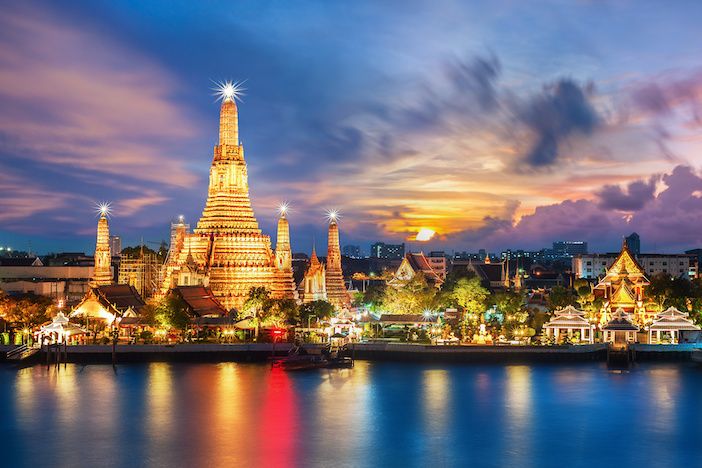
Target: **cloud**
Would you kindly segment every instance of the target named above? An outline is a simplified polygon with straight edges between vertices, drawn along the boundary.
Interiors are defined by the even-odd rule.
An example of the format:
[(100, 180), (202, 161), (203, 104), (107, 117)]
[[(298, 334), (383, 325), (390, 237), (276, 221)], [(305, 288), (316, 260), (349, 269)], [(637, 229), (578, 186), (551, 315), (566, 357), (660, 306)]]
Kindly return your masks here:
[(79, 29), (65, 25), (45, 13), (27, 9), (9, 9), (0, 18), (0, 129), (4, 150), (40, 164), (72, 168), (77, 171), (119, 176), (126, 174), (143, 183), (156, 183), (172, 186), (187, 186), (197, 179), (186, 169), (184, 156), (176, 149), (195, 134), (195, 126), (185, 117), (186, 113), (170, 98), (178, 86), (167, 73), (144, 58), (107, 39), (98, 32), (87, 27)]
[[(702, 188), (702, 177), (690, 167), (679, 165), (667, 174), (655, 175), (648, 179), (629, 183), (625, 192), (618, 186), (608, 185), (599, 190), (600, 198), (595, 200), (566, 200), (562, 202), (538, 207), (532, 213), (522, 217), (517, 223), (509, 223), (504, 220), (488, 219), (481, 228), (468, 230), (454, 237), (464, 242), (470, 242), (474, 247), (502, 248), (507, 247), (540, 249), (555, 240), (581, 240), (588, 241), (593, 251), (615, 251), (622, 236), (634, 231), (639, 233), (648, 251), (663, 251), (674, 252), (702, 245), (702, 232), (698, 228), (702, 223), (702, 199), (698, 196)], [(660, 179), (666, 187), (656, 195), (655, 187)], [(627, 216), (622, 215), (618, 210), (633, 211)], [(646, 201), (635, 201), (637, 195)]]
[(589, 99), (593, 91), (591, 86), (583, 87), (571, 79), (561, 79), (555, 83), (545, 87), (542, 93), (532, 98), (518, 112), (519, 119), (531, 130), (534, 136), (534, 142), (525, 156), (525, 162), (529, 165), (535, 167), (549, 166), (556, 162), (559, 155), (559, 146), (561, 141), (574, 134), (590, 134), (597, 126), (600, 120), (594, 108)]
[(595, 194), (599, 199), (600, 208), (623, 211), (638, 211), (654, 198), (658, 177), (653, 176), (647, 181), (640, 180), (629, 183), (625, 190), (620, 185), (606, 185)]
[(104, 31), (87, 24), (76, 27), (70, 18), (29, 7), (5, 6), (0, 19), (0, 156), (3, 162), (3, 173), (0, 177), (0, 218), (4, 229), (25, 233), (41, 233), (51, 226), (51, 235), (72, 235), (94, 230), (92, 212), (94, 200), (110, 200), (118, 207), (125, 227), (144, 224), (134, 218), (147, 208), (164, 204), (176, 190), (181, 194), (200, 179), (189, 167), (191, 154), (188, 149), (199, 130), (184, 107), (174, 100), (181, 85), (164, 69), (148, 58), (109, 38)]

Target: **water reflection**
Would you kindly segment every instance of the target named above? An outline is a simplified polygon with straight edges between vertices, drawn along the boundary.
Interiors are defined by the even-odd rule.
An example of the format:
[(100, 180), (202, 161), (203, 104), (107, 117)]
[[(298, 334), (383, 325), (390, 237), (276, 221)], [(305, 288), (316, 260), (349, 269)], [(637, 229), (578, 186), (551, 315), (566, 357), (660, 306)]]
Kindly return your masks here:
[(600, 366), (434, 366), (361, 362), (352, 370), (289, 373), (263, 365), (225, 363), (221, 364), (121, 366), (115, 374), (110, 366), (68, 366), (60, 369), (40, 367), (19, 371), (0, 367), (0, 432), (4, 437), (1, 466), (387, 466), (457, 466), (461, 465), (534, 466), (584, 465), (651, 466), (656, 462), (681, 467), (698, 455), (699, 435), (694, 429), (702, 418), (702, 372), (696, 368), (673, 365), (637, 366), (629, 374), (613, 375)]
[(664, 433), (669, 431), (669, 428), (676, 423), (675, 419), (676, 407), (679, 397), (681, 376), (680, 375), (680, 369), (676, 367), (654, 368), (649, 372), (652, 384), (651, 391), (654, 401), (656, 410), (655, 415), (652, 415), (651, 420), (656, 431)]
[(532, 466), (531, 455), (531, 417), (533, 416), (531, 370), (530, 366), (510, 366), (506, 368), (505, 406), (506, 410), (506, 432), (508, 436), (505, 445), (506, 464), (513, 466)]
[(147, 447), (147, 460), (156, 463), (166, 457), (170, 457), (168, 442), (172, 432), (178, 429), (174, 424), (173, 413), (172, 389), (173, 385), (172, 372), (170, 365), (165, 363), (153, 363), (148, 366), (146, 389), (146, 402), (145, 435), (149, 440)]
[(445, 456), (446, 435), (448, 427), (448, 410), (450, 393), (450, 381), (449, 372), (444, 369), (430, 369), (423, 372), (423, 405), (424, 415), (425, 435), (427, 446), (425, 464), (443, 460)]
[(296, 398), (288, 374), (281, 368), (275, 366), (270, 372), (266, 387), (262, 410), (258, 424), (258, 466), (271, 466), (280, 467), (295, 466), (297, 446), (296, 442), (299, 431), (296, 407)]

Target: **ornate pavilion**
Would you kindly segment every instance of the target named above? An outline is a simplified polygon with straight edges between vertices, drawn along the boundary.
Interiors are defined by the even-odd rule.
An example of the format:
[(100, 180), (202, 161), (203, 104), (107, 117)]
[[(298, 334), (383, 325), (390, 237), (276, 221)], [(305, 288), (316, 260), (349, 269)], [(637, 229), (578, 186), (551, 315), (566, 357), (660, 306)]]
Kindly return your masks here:
[(615, 311), (622, 309), (626, 314), (631, 315), (635, 322), (641, 324), (650, 323), (655, 315), (655, 310), (647, 300), (645, 293), (647, 287), (650, 283), (643, 268), (634, 257), (624, 241), (621, 252), (605, 275), (594, 288), (593, 292), (596, 298), (602, 298), (604, 302), (601, 311), (600, 323), (605, 324), (612, 318)]
[(581, 342), (594, 343), (595, 326), (589, 322), (585, 316), (585, 312), (577, 309), (571, 305), (555, 311), (550, 321), (544, 324), (543, 328), (546, 332), (547, 336), (553, 337), (558, 343), (565, 335), (572, 339), (576, 338)]

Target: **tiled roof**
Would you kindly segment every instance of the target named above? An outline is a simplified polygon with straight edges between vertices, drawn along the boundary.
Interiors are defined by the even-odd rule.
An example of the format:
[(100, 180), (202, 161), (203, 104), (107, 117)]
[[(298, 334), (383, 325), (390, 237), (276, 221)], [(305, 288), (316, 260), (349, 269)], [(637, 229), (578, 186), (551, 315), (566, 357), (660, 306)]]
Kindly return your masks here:
[(106, 285), (97, 287), (93, 289), (98, 300), (106, 306), (113, 306), (118, 312), (122, 313), (131, 308), (137, 313), (144, 307), (145, 303), (134, 287), (129, 285), (119, 284), (117, 285)]
[(186, 303), (190, 309), (191, 313), (199, 317), (212, 316), (222, 316), (227, 314), (226, 310), (215, 298), (210, 288), (202, 286), (179, 286), (173, 289)]

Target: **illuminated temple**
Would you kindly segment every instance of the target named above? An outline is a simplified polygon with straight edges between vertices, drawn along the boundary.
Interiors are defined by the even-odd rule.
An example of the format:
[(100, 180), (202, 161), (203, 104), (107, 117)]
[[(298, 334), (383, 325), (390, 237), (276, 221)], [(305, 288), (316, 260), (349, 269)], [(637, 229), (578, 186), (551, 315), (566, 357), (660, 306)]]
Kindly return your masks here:
[(113, 276), (111, 264), (111, 255), (109, 239), (109, 226), (107, 217), (108, 211), (108, 205), (104, 205), (100, 207), (100, 217), (98, 223), (97, 229), (96, 246), (94, 256), (94, 268), (91, 286), (102, 286), (112, 284), (113, 280)]
[(331, 210), (328, 214), (329, 221), (328, 236), (328, 243), (326, 265), (321, 263), (316, 254), (316, 250), (313, 245), (312, 255), (309, 266), (300, 285), (300, 292), (304, 303), (320, 300), (329, 301), (337, 311), (351, 308), (351, 298), (344, 282), (343, 276), (339, 243), (338, 213)]
[(283, 210), (278, 225), (277, 251), (273, 251), (269, 236), (262, 233), (253, 212), (249, 195), (247, 167), (244, 157), (244, 150), (238, 139), (238, 112), (235, 100), (236, 90), (229, 85), (223, 89), (223, 100), (220, 111), (219, 142), (214, 148), (214, 156), (210, 170), (208, 194), (203, 213), (193, 233), (189, 233), (186, 224), (176, 225), (171, 248), (163, 270), (161, 293), (165, 293), (174, 286), (203, 284), (209, 286), (215, 296), (227, 309), (241, 308), (251, 288), (263, 286), (269, 290), (273, 299), (296, 299), (297, 295), (292, 273), (288, 223)]
[(594, 288), (594, 296), (603, 300), (603, 304), (601, 312), (601, 323), (609, 320), (615, 312), (619, 309), (633, 317), (638, 322), (642, 324), (650, 321), (655, 315), (655, 311), (650, 308), (645, 295), (647, 287), (650, 283), (643, 268), (634, 257), (624, 241), (621, 252), (600, 282)]
[(327, 299), (337, 310), (348, 309), (352, 306), (350, 296), (344, 282), (342, 270), (337, 213), (333, 211), (329, 213), (328, 243), (325, 278), (325, 284)]

